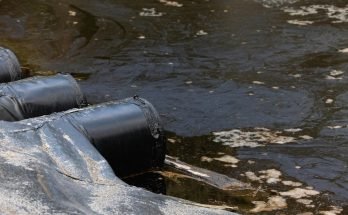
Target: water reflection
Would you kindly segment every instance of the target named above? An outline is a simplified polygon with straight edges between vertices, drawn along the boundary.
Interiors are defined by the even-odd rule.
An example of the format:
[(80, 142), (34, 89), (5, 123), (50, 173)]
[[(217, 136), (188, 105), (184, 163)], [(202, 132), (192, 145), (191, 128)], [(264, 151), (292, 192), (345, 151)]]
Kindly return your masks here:
[[(169, 145), (168, 153), (188, 163), (209, 169), (245, 181), (250, 181), (245, 172), (253, 172), (257, 178), (263, 175), (259, 171), (275, 169), (281, 172), (281, 180), (299, 182), (318, 191), (320, 195), (312, 196), (307, 203), (284, 195), (288, 207), (279, 210), (290, 214), (305, 212), (319, 213), (316, 209), (324, 211), (335, 211), (331, 206), (344, 208), (343, 215), (347, 210), (348, 193), (347, 172), (347, 81), (348, 55), (344, 50), (348, 47), (347, 36), (347, 3), (342, 0), (323, 1), (319, 0), (298, 1), (292, 0), (244, 0), (230, 1), (226, 0), (130, 1), (120, 0), (86, 1), (78, 0), (46, 1), (2, 0), (0, 4), (0, 44), (14, 50), (30, 73), (46, 75), (58, 72), (73, 73), (80, 82), (91, 103), (131, 96), (137, 94), (149, 99), (159, 110), (167, 130), (173, 132), (168, 136), (175, 141)], [(256, 190), (260, 187), (263, 191), (254, 196), (240, 197), (236, 193), (228, 194), (187, 179), (176, 181), (166, 178), (166, 193), (204, 203), (228, 204), (239, 207), (241, 212), (247, 212), (257, 205), (268, 211), (262, 204), (278, 201), (278, 207), (282, 202), (272, 197), (293, 189), (279, 182), (271, 185), (264, 181), (251, 181)], [(256, 148), (242, 147), (232, 148), (222, 141), (216, 142), (212, 133), (237, 129), (243, 132), (255, 132), (258, 127), (268, 128), (271, 132), (281, 132), (288, 137), (294, 137), (297, 141), (281, 145), (258, 143), (266, 146)], [(202, 162), (201, 157), (215, 158), (223, 153), (240, 159), (236, 169), (218, 161)], [(300, 134), (285, 131), (294, 128), (301, 129)], [(299, 139), (303, 134), (314, 138), (306, 140)], [(191, 190), (201, 190), (200, 194), (194, 196)], [(246, 140), (243, 134), (238, 141)]]

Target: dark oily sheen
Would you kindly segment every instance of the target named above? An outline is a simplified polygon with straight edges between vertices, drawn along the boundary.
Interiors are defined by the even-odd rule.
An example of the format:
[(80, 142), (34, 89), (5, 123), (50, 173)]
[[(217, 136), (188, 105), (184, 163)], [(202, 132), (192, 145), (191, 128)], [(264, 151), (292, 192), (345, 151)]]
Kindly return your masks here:
[(0, 47), (0, 83), (10, 82), (12, 81), (19, 80), (21, 77), (22, 72), (20, 66), (19, 62), (17, 58), (14, 53), (10, 50), (2, 47)]
[[(0, 174), (0, 214), (12, 213), (17, 214), (234, 214), (226, 211), (204, 208), (194, 203), (172, 197), (152, 193), (126, 184), (117, 177), (108, 163), (90, 142), (92, 138), (87, 135), (94, 135), (87, 118), (98, 115), (98, 110), (107, 110), (131, 103), (143, 108), (137, 99), (131, 99), (119, 102), (113, 102), (90, 107), (85, 109), (76, 109), (61, 113), (15, 122), (0, 121), (0, 166), (2, 174)], [(94, 136), (95, 146), (100, 137)], [(153, 138), (161, 137), (153, 133)], [(137, 158), (130, 154), (126, 156)], [(86, 118), (85, 122), (81, 118)]]
[(35, 77), (21, 80), (0, 85), (0, 120), (11, 121), (16, 121), (38, 116), (47, 115), (56, 112), (64, 111), (73, 108), (79, 108), (85, 105), (86, 103), (85, 99), (77, 83), (71, 75), (65, 75), (59, 74), (51, 77)]

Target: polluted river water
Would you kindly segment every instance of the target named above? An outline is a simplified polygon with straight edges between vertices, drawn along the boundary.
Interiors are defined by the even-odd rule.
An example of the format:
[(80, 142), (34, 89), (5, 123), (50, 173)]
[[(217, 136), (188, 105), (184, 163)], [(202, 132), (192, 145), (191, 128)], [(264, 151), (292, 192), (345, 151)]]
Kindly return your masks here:
[(348, 208), (348, 5), (345, 0), (179, 0), (175, 1), (159, 0), (128, 1), (124, 0), (63, 0), (59, 1), (47, 0), (1, 0), (0, 5), (0, 45), (11, 49), (15, 52), (30, 75), (50, 75), (59, 72), (70, 73), (77, 78), (90, 104), (139, 95), (151, 101), (159, 112), (168, 136), (168, 155), (197, 168), (206, 169), (249, 185), (247, 189), (225, 189), (190, 177), (168, 166), (161, 170), (125, 179), (129, 183), (157, 192), (246, 214), (260, 213), (269, 214), (348, 214)]

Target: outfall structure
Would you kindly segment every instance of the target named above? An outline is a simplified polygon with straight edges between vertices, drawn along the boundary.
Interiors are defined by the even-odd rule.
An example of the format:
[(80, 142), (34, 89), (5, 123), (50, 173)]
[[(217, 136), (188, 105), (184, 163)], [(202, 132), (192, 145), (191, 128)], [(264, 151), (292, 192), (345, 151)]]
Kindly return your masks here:
[[(31, 78), (7, 84), (0, 85), (0, 139), (0, 202), (0, 214), (164, 214), (234, 214), (227, 211), (206, 208), (195, 203), (172, 197), (152, 193), (143, 189), (127, 185), (119, 177), (135, 174), (154, 168), (158, 168), (163, 165), (165, 154), (165, 139), (159, 117), (154, 107), (144, 99), (136, 97), (94, 105), (86, 107), (86, 102), (75, 81), (69, 75), (60, 75), (52, 77)], [(7, 49), (0, 49), (0, 82), (17, 81), (21, 77), (19, 64), (14, 54)], [(15, 75), (6, 76), (6, 69), (9, 74), (13, 71)]]

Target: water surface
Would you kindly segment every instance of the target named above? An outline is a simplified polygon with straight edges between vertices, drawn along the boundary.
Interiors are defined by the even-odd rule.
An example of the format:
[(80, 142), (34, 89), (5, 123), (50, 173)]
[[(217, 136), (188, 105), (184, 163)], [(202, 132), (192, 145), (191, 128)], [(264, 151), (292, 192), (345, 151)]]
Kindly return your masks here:
[[(75, 0), (48, 1), (1, 0), (0, 5), (0, 43), (16, 52), (23, 65), (34, 74), (49, 75), (58, 72), (71, 73), (77, 78), (91, 103), (124, 98), (137, 94), (150, 100), (159, 111), (169, 136), (168, 153), (190, 164), (209, 169), (249, 183), (258, 191), (255, 195), (241, 191), (235, 192), (225, 192), (188, 179), (164, 177), (160, 192), (199, 202), (220, 205), (238, 206), (237, 212), (248, 213), (255, 209), (256, 201), (268, 202), (271, 197), (280, 196), (286, 200), (287, 206), (267, 213), (276, 213), (294, 214), (302, 212), (317, 214), (321, 211), (333, 211), (347, 213), (348, 191), (348, 134), (348, 74), (348, 6), (345, 0), (302, 0), (181, 0), (176, 2), (151, 0), (128, 1), (124, 0), (95, 0), (91, 1)], [(312, 200), (308, 205), (284, 193), (297, 187), (285, 185), (281, 181), (301, 182), (300, 188), (316, 190), (319, 194), (298, 198)], [(273, 169), (281, 172), (280, 181), (268, 184), (265, 178), (252, 181), (245, 173), (252, 172), (258, 177), (262, 176), (264, 171)], [(215, 159), (226, 155), (232, 156), (240, 160), (235, 166)], [(274, 141), (280, 136), (292, 141)], [(248, 145), (235, 147), (237, 142)], [(225, 136), (221, 136), (221, 131), (226, 131)], [(260, 146), (252, 148), (252, 144)]]

